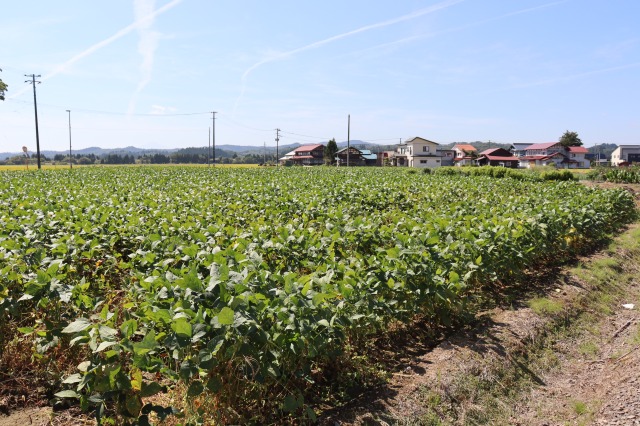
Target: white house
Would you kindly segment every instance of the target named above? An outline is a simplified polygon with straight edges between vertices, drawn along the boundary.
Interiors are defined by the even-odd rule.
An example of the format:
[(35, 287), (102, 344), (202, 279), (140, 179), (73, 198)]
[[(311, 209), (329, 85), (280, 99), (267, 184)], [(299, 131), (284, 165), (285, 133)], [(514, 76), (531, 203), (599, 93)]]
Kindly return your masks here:
[(558, 168), (590, 168), (590, 162), (584, 158), (588, 151), (586, 148), (579, 146), (565, 147), (559, 142), (533, 144), (526, 148), (525, 155), (519, 157), (520, 167), (529, 168), (537, 166), (554, 166)]
[(622, 163), (640, 163), (640, 145), (620, 145), (612, 152), (611, 159), (611, 164), (614, 166), (618, 166)]
[(414, 137), (407, 140), (403, 143), (399, 145), (394, 153), (392, 164), (396, 166), (404, 166), (420, 168), (433, 168), (441, 166), (441, 156), (437, 149), (438, 143), (418, 137)]
[(454, 161), (455, 165), (460, 166), (475, 165), (475, 159), (477, 156), (477, 149), (473, 145), (467, 144), (455, 144), (453, 148), (455, 155)]

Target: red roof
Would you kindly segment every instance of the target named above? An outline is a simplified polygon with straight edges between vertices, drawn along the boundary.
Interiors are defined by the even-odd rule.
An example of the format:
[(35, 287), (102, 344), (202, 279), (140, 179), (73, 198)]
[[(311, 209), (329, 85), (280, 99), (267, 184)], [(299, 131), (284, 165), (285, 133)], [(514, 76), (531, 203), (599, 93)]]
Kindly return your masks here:
[(477, 151), (477, 150), (473, 145), (467, 144), (457, 144), (452, 148), (457, 148), (464, 151)]
[(528, 151), (531, 150), (545, 150), (551, 147), (560, 143), (561, 142), (550, 142), (548, 143), (540, 143), (531, 145), (525, 149)]
[(315, 150), (319, 148), (323, 148), (324, 150), (324, 145), (320, 144), (316, 144), (312, 145), (307, 145), (301, 146), (295, 149), (293, 152), (297, 153), (298, 152), (309, 152)]
[(574, 153), (585, 153), (585, 154), (589, 152), (588, 149), (585, 148), (581, 146), (573, 146), (569, 147), (569, 152)]
[(297, 155), (292, 157), (289, 159), (296, 161), (294, 160), (301, 159), (309, 159), (318, 158), (311, 155)]

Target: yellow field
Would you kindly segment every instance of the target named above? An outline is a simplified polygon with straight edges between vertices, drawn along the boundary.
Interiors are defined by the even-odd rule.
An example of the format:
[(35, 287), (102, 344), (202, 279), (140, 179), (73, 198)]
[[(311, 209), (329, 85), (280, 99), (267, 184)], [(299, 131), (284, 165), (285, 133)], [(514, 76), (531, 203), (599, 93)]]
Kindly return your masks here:
[[(189, 167), (207, 167), (207, 164), (160, 164), (156, 165), (150, 164), (120, 165), (75, 165), (74, 163), (73, 168), (90, 167), (149, 167), (147, 166), (156, 167), (174, 167), (178, 166)], [(230, 168), (248, 168), (261, 167), (257, 164), (216, 164), (215, 167)], [(27, 168), (23, 165), (0, 165), (0, 171), (27, 171)], [(70, 165), (58, 164), (54, 165), (48, 164), (42, 164), (42, 170), (68, 170)], [(29, 171), (37, 170), (37, 165), (32, 165), (30, 164), (28, 168)]]

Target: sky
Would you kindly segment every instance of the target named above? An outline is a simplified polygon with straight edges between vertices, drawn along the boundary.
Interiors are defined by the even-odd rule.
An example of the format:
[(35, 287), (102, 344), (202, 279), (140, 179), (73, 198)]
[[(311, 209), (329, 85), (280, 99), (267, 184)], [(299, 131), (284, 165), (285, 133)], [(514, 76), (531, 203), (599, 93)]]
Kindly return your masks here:
[(69, 120), (73, 148), (102, 147), (176, 148), (208, 145), (212, 126), (216, 144), (275, 146), (276, 129), (281, 129), (279, 144), (358, 140), (389, 145), (418, 135), (438, 143), (485, 141), (501, 143), (536, 143), (556, 141), (567, 130), (578, 132), (586, 147), (601, 143), (640, 144), (640, 2), (636, 0), (329, 0), (318, 1), (280, 0), (116, 0), (98, 2), (82, 0), (34, 0), (28, 3), (3, 1), (0, 16), (0, 77), (9, 87), (4, 103), (0, 101), (0, 151), (36, 150), (33, 89), (25, 75), (40, 75), (36, 86), (40, 147), (43, 151), (69, 149)]

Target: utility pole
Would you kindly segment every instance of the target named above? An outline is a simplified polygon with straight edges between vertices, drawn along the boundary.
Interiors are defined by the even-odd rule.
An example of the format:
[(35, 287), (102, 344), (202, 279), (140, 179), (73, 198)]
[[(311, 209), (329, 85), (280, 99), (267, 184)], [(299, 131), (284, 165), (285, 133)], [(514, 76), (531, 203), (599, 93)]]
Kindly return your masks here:
[(72, 152), (71, 135), (71, 131), (70, 110), (66, 110), (67, 113), (68, 111), (68, 117), (69, 117), (68, 121), (69, 125), (69, 161), (70, 169), (72, 169)]
[(207, 164), (209, 168), (210, 166), (211, 148), (211, 127), (209, 127), (208, 130), (209, 131), (208, 138), (208, 142), (207, 159)]
[(215, 139), (215, 115), (217, 112), (212, 111), (212, 134), (213, 154), (213, 166), (215, 166), (216, 158)]
[(276, 166), (280, 165), (279, 164), (279, 132), (281, 131), (278, 127), (276, 130), (276, 139), (275, 137), (276, 145)]
[(266, 141), (263, 141), (263, 163), (266, 167)]
[(35, 121), (36, 138), (37, 158), (37, 164), (39, 171), (41, 168), (40, 148), (39, 141), (38, 120), (37, 111), (36, 88), (36, 83), (40, 84), (42, 82), (34, 80), (42, 76), (40, 75), (30, 74), (32, 75), (24, 75), (27, 77), (31, 77), (31, 80), (26, 80), (25, 83), (31, 83), (33, 86), (34, 103)]
[(348, 128), (347, 155), (347, 167), (349, 167), (350, 163), (350, 122), (350, 113), (348, 116)]

